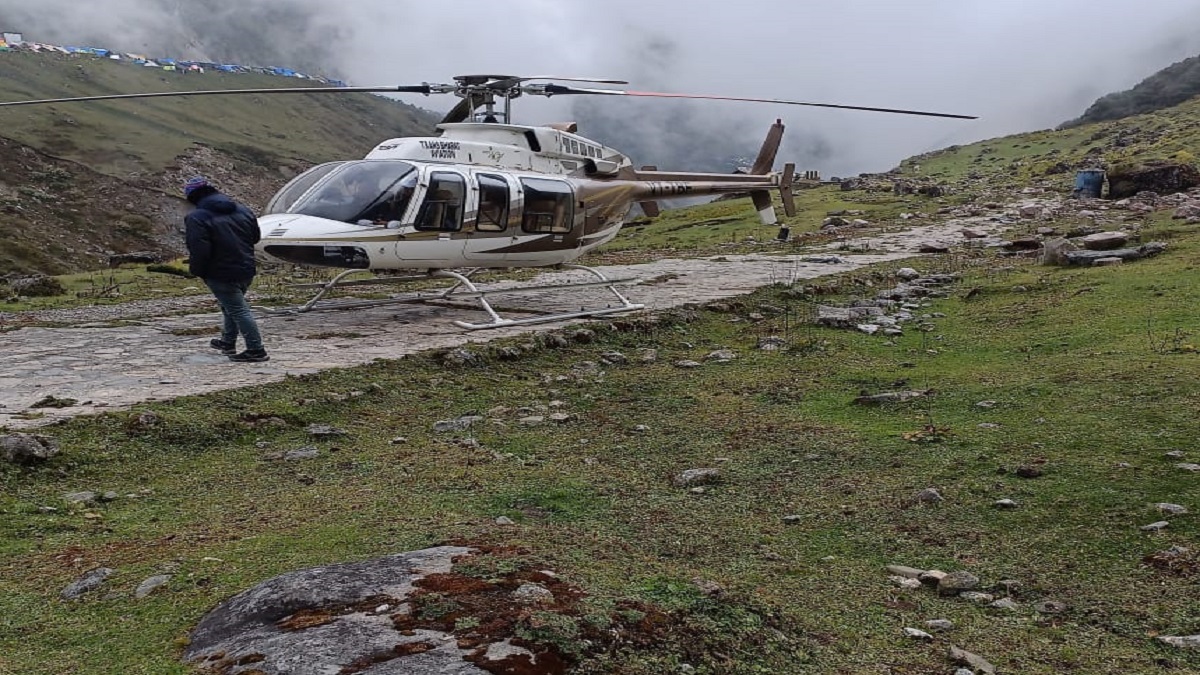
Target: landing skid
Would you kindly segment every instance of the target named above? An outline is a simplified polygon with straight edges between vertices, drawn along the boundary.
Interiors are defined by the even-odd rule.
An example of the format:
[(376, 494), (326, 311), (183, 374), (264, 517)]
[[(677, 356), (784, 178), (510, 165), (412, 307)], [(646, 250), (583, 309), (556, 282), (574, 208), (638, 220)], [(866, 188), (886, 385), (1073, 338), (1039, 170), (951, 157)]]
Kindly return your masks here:
[[(314, 311), (351, 309), (404, 303), (449, 304), (461, 299), (473, 300), (492, 319), (486, 322), (474, 323), (455, 320), (454, 325), (467, 330), (473, 330), (537, 324), (566, 320), (615, 314), (643, 309), (645, 305), (632, 303), (615, 287), (640, 283), (640, 279), (609, 279), (596, 269), (580, 265), (563, 264), (560, 268), (580, 270), (588, 273), (597, 279), (592, 281), (497, 289), (485, 289), (479, 287), (468, 278), (477, 269), (465, 274), (440, 269), (420, 276), (386, 278), (381, 280), (342, 281), (348, 276), (369, 270), (346, 270), (327, 283), (311, 285), (320, 289), (311, 299), (302, 305), (288, 308), (255, 307), (271, 315), (304, 313)], [(545, 313), (540, 316), (521, 319), (505, 319), (488, 298), (497, 295), (515, 295), (557, 290), (606, 287), (615, 297), (619, 305), (561, 313)], [(419, 293), (414, 297), (371, 300), (323, 306), (317, 305), (334, 287), (389, 282), (424, 281), (433, 278), (453, 279), (455, 284), (446, 290), (428, 294)], [(510, 310), (538, 312), (543, 310)]]

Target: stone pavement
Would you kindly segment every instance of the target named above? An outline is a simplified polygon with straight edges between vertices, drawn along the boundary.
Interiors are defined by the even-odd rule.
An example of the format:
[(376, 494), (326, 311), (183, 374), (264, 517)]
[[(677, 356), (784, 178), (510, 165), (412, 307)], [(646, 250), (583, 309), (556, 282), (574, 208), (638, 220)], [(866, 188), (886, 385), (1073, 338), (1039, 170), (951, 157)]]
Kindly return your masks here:
[[(115, 327), (23, 328), (0, 335), (0, 425), (15, 428), (40, 426), (56, 419), (126, 407), (143, 402), (279, 381), (286, 376), (357, 365), (422, 351), (561, 327), (565, 322), (471, 332), (454, 327), (451, 320), (485, 321), (483, 311), (427, 305), (410, 304), (261, 318), (261, 323), (271, 361), (257, 364), (236, 364), (212, 350), (207, 342), (219, 332), (220, 316), (211, 302), (206, 313), (157, 317)], [(653, 311), (691, 302), (702, 302), (749, 293), (758, 287), (845, 272), (878, 262), (914, 256), (919, 246), (930, 241), (958, 242), (961, 223), (924, 226), (869, 238), (871, 254), (843, 255), (846, 262), (835, 264), (801, 261), (810, 255), (734, 255), (695, 259), (664, 259), (651, 263), (600, 268), (610, 278), (656, 279), (655, 283), (621, 287), (626, 296)], [(497, 298), (497, 304), (575, 310), (587, 297), (603, 303), (612, 298), (605, 289), (592, 289), (565, 296), (557, 291)], [(47, 396), (78, 401), (69, 408), (37, 408), (44, 416), (33, 420), (19, 419), (33, 404)], [(509, 284), (523, 286), (591, 278), (577, 271), (546, 272), (532, 281)]]

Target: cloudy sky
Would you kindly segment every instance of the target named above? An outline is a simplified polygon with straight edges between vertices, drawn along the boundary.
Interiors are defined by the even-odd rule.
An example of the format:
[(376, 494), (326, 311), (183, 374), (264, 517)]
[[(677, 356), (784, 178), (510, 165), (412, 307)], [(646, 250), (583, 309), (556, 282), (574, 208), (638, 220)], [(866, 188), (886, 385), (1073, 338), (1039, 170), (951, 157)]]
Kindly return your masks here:
[[(952, 144), (1056, 125), (1079, 114), (1100, 95), (1129, 87), (1168, 64), (1200, 53), (1200, 0), (1151, 0), (1140, 4), (1114, 0), (720, 0), (606, 0), (586, 3), (573, 0), (448, 0), (436, 3), (395, 0), (242, 0), (236, 4), (205, 0), (0, 0), (0, 19), (31, 39), (102, 40), (119, 49), (159, 47), (165, 36), (183, 43), (180, 56), (222, 58), (197, 30), (196, 8), (205, 8), (206, 21), (239, 27), (282, 55), (304, 50), (330, 60), (329, 69), (360, 85), (448, 81), (453, 75), (472, 72), (600, 76), (630, 80), (629, 88), (780, 98), (980, 115), (974, 122), (738, 103), (633, 101), (628, 99), (521, 101), (521, 121), (533, 123), (570, 119), (583, 121), (581, 131), (626, 151), (637, 161), (668, 165), (711, 147), (714, 155), (752, 154), (768, 125), (778, 116), (788, 125), (786, 158), (829, 175), (886, 170), (908, 156)], [(452, 107), (453, 99), (407, 99), (440, 112)], [(288, 21), (261, 19), (283, 13)]]

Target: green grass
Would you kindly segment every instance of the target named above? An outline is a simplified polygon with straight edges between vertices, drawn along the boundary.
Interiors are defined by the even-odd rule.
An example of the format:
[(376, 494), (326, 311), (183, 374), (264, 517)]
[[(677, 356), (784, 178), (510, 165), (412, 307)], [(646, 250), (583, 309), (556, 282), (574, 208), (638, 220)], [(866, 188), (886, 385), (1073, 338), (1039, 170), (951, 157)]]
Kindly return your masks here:
[[(491, 359), (478, 368), (447, 368), (429, 355), (291, 379), (282, 383), (138, 407), (159, 414), (159, 425), (140, 429), (119, 412), (52, 428), (65, 453), (44, 468), (0, 467), (0, 672), (186, 673), (176, 660), (187, 632), (214, 604), (272, 575), (307, 566), (367, 558), (452, 540), (513, 546), (586, 591), (589, 616), (611, 616), (625, 599), (660, 607), (687, 627), (652, 648), (592, 656), (579, 672), (667, 673), (686, 661), (703, 673), (949, 672), (947, 644), (959, 644), (1013, 673), (1200, 672), (1200, 656), (1158, 645), (1153, 635), (1200, 633), (1200, 594), (1194, 577), (1171, 576), (1142, 564), (1143, 556), (1197, 539), (1195, 515), (1175, 516), (1164, 534), (1144, 534), (1137, 527), (1161, 518), (1151, 504), (1171, 501), (1197, 510), (1196, 476), (1174, 468), (1168, 450), (1198, 455), (1194, 417), (1200, 398), (1200, 354), (1194, 353), (1200, 235), (1183, 229), (1162, 257), (1117, 268), (1077, 269), (972, 267), (956, 293), (927, 310), (947, 313), (929, 334), (911, 329), (891, 346), (878, 337), (794, 325), (810, 301), (773, 287), (732, 303), (741, 315), (767, 303), (789, 309), (793, 321), (730, 322), (731, 314), (703, 311), (622, 333), (602, 328), (594, 344), (534, 349), (518, 361)], [(1014, 615), (890, 586), (884, 564), (973, 571), (990, 586), (1005, 578), (1021, 582)], [(351, 435), (319, 445), (321, 457), (298, 463), (267, 461), (263, 454), (311, 444), (302, 431), (311, 423), (334, 424)], [(71, 605), (56, 599), (64, 585), (96, 564), (119, 570), (104, 590)], [(895, 388), (934, 389), (935, 396), (905, 405), (871, 409), (850, 404), (855, 395)], [(605, 368), (602, 377), (572, 367), (613, 349), (634, 357), (643, 346), (659, 349), (658, 362)], [(671, 477), (686, 468), (720, 466), (724, 476), (701, 495), (671, 485)], [(555, 402), (575, 417), (562, 425), (520, 426), (521, 408)], [(906, 641), (900, 629), (948, 617), (957, 627), (931, 646)], [(134, 494), (94, 508), (72, 510), (61, 502), (63, 493), (84, 489)], [(475, 411), (490, 417), (467, 433), (434, 434), (433, 422)], [(671, 364), (721, 348), (734, 349), (737, 361), (684, 371)], [(165, 591), (139, 602), (130, 596), (139, 581), (162, 571), (175, 574)], [(753, 350), (760, 335), (781, 334), (794, 348), (783, 353)], [(717, 582), (727, 590), (718, 600), (697, 594), (692, 578)], [(918, 507), (910, 499), (925, 487), (938, 487), (946, 501)], [(1071, 609), (1055, 617), (1033, 611), (1042, 600), (1064, 601)], [(940, 430), (931, 443), (904, 439), (929, 424)], [(570, 642), (574, 632), (550, 622), (546, 639)], [(341, 403), (324, 402), (326, 393), (368, 392)], [(1036, 463), (1045, 475), (1027, 480), (1014, 471)], [(991, 507), (1001, 497), (1021, 503), (1013, 512)], [(698, 656), (686, 657), (685, 643), (702, 645)], [(518, 523), (510, 528), (493, 524), (503, 514)], [(281, 425), (255, 424), (263, 416), (279, 417)]]

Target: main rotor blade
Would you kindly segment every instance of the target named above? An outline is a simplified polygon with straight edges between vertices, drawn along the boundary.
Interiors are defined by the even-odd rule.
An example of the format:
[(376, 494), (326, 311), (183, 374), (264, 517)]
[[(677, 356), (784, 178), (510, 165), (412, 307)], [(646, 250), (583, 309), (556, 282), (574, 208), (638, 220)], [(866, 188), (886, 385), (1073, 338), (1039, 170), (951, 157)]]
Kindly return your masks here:
[(854, 110), (961, 119), (979, 119), (975, 116), (901, 109), (806, 102), (776, 99), (709, 95), (699, 95), (674, 93), (582, 88), (570, 87), (549, 84), (544, 87), (544, 91), (530, 93), (541, 93), (547, 96), (581, 94), (640, 97), (715, 100), (740, 101)]
[(508, 88), (524, 82), (538, 80), (554, 80), (576, 82), (582, 82), (602, 84), (614, 84), (618, 85), (629, 84), (628, 81), (608, 78), (573, 77), (547, 76), (523, 76), (501, 75), (464, 75), (453, 78), (461, 82), (485, 85), (489, 88)]
[(373, 92), (378, 93), (413, 93), (430, 94), (433, 90), (430, 84), (420, 85), (341, 87), (305, 87), (188, 91), (101, 95), (50, 99), (0, 102), (0, 106), (12, 106), (126, 99), (220, 95), (257, 94), (333, 93)]

